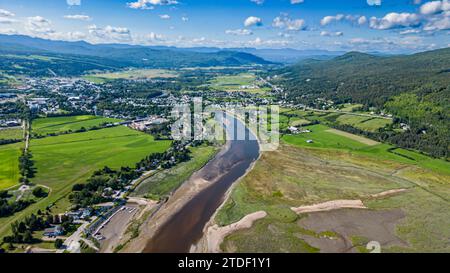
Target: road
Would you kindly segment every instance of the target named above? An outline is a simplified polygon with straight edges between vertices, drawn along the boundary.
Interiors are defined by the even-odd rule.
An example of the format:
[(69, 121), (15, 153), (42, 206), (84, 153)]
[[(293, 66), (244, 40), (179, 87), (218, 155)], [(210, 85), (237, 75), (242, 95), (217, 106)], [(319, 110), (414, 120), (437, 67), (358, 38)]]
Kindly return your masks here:
[[(66, 239), (64, 243), (65, 249), (71, 253), (80, 253), (80, 241), (82, 238), (83, 230), (84, 232), (85, 228), (89, 225), (89, 222), (85, 222), (83, 221), (81, 226), (69, 237)], [(63, 251), (62, 249), (61, 252)]]

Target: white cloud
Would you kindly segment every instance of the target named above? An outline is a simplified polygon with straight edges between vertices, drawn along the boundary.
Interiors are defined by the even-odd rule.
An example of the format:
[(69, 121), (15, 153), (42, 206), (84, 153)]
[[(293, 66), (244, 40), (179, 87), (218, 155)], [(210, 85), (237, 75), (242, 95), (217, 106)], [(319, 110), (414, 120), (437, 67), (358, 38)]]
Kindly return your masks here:
[(377, 29), (381, 30), (397, 28), (418, 26), (421, 22), (421, 18), (417, 14), (407, 13), (397, 13), (393, 12), (388, 14), (381, 18), (372, 17), (370, 20), (370, 28)]
[(304, 3), (304, 0), (291, 0), (291, 2), (290, 0), (291, 4), (299, 4)]
[(165, 14), (164, 15), (160, 15), (159, 17), (164, 20), (167, 20), (171, 18), (169, 15)]
[(253, 25), (257, 26), (261, 26), (262, 24), (262, 19), (258, 17), (252, 16), (248, 17), (244, 22), (244, 26), (246, 27), (255, 26)]
[(262, 5), (265, 1), (266, 0), (249, 0), (252, 2), (256, 3), (258, 5)]
[(450, 17), (444, 16), (446, 17), (438, 18), (434, 19), (429, 21), (424, 27), (423, 29), (426, 31), (435, 31), (446, 30), (450, 30)]
[(155, 8), (152, 6), (161, 5), (175, 5), (179, 3), (175, 0), (137, 0), (139, 1), (127, 3), (128, 7), (135, 9), (151, 9)]
[(400, 34), (403, 35), (412, 34), (416, 34), (421, 32), (421, 30), (417, 29), (409, 29), (407, 30), (401, 31)]
[(363, 25), (367, 23), (367, 19), (366, 16), (361, 16), (357, 19), (359, 20), (357, 21), (359, 25)]
[(345, 35), (342, 33), (344, 32), (333, 32), (323, 31), (319, 34), (322, 36), (332, 37), (333, 36), (337, 37)]
[(69, 6), (80, 6), (81, 4), (81, 0), (68, 0), (66, 1)]
[(96, 25), (92, 25), (88, 27), (89, 33), (92, 37), (99, 41), (104, 42), (118, 42), (131, 41), (131, 32), (128, 28), (122, 27), (114, 27), (109, 25), (103, 28), (99, 27), (98, 28)]
[(181, 19), (184, 23), (185, 22), (189, 21), (189, 18), (185, 16), (181, 17)]
[(281, 47), (287, 46), (290, 42), (286, 40), (264, 40), (259, 37), (258, 37), (254, 40), (249, 41), (245, 44), (248, 46), (263, 47), (261, 46), (274, 47), (278, 47), (283, 46)]
[(428, 2), (424, 4), (420, 7), (420, 13), (424, 15), (430, 15), (439, 13), (445, 11), (450, 11), (450, 3), (448, 0), (444, 0), (442, 1), (434, 1)]
[(75, 20), (90, 21), (91, 19), (92, 18), (86, 15), (74, 14), (76, 15), (65, 15), (64, 18), (68, 19)]
[(0, 24), (11, 24), (15, 22), (16, 22), (16, 20), (11, 18), (1, 17), (0, 18)]
[(246, 29), (238, 29), (234, 30), (226, 30), (225, 33), (231, 35), (244, 36), (248, 35), (252, 35), (254, 33), (250, 30)]
[(380, 6), (382, 3), (382, 1), (380, 0), (367, 0), (367, 4), (371, 6)]
[(293, 19), (289, 18), (285, 13), (285, 15), (279, 16), (273, 19), (272, 26), (276, 28), (280, 28), (289, 31), (297, 31), (306, 29), (306, 24), (305, 20), (301, 19)]
[(340, 21), (346, 17), (342, 14), (338, 14), (335, 16), (326, 16), (322, 18), (320, 23), (324, 26), (329, 24), (333, 22), (334, 21)]
[(48, 35), (55, 32), (52, 27), (51, 21), (41, 16), (36, 16), (32, 17), (28, 17), (25, 25), (25, 29), (35, 34)]
[(2, 9), (0, 9), (0, 16), (5, 17), (14, 17), (15, 15), (15, 14), (9, 11)]

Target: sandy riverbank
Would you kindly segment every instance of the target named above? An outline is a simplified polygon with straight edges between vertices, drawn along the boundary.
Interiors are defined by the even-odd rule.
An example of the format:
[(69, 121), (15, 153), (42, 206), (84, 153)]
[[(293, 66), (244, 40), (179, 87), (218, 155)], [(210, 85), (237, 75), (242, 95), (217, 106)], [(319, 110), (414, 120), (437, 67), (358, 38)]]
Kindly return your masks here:
[(220, 227), (217, 225), (207, 227), (204, 236), (201, 241), (196, 247), (191, 249), (191, 252), (221, 253), (220, 246), (225, 238), (229, 235), (235, 232), (243, 229), (247, 229), (252, 227), (255, 221), (266, 217), (267, 213), (264, 211), (259, 211), (254, 213), (247, 215), (237, 222), (224, 227)]
[[(216, 175), (213, 180), (208, 180), (204, 179), (203, 169), (196, 172), (174, 192), (167, 202), (161, 206), (158, 212), (155, 213), (151, 219), (146, 219), (141, 228), (139, 236), (128, 243), (121, 251), (124, 253), (138, 253), (143, 252), (148, 242), (165, 223), (185, 205), (200, 192), (216, 181), (221, 176)], [(211, 161), (224, 155), (230, 149), (230, 144), (228, 141), (220, 151)], [(220, 172), (220, 168), (217, 168), (216, 172)]]

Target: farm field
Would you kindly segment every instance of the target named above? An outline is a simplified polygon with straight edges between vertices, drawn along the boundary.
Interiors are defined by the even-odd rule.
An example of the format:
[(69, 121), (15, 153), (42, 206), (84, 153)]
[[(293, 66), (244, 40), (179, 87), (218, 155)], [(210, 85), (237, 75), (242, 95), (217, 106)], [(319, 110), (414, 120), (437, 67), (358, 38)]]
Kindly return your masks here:
[[(278, 151), (264, 153), (253, 169), (235, 188), (230, 197), (215, 218), (216, 223), (223, 226), (233, 223), (251, 213), (262, 210), (268, 213), (267, 217), (256, 222), (251, 229), (239, 231), (227, 237), (222, 245), (222, 249), (227, 252), (349, 252), (365, 251), (365, 244), (373, 240), (380, 241), (383, 252), (406, 252), (413, 251), (436, 252), (448, 252), (450, 249), (444, 238), (449, 238), (450, 232), (446, 227), (450, 224), (450, 205), (448, 197), (450, 193), (450, 163), (401, 149), (394, 149), (395, 154), (390, 152), (391, 146), (382, 143), (374, 146), (365, 145), (340, 135), (333, 138), (325, 125), (314, 126), (312, 135), (285, 136)], [(297, 215), (289, 208), (342, 199), (353, 200), (361, 199), (368, 210), (343, 209), (334, 211)], [(405, 192), (376, 199), (371, 195), (395, 189), (405, 189)], [(305, 142), (306, 138), (316, 138), (318, 144), (314, 147)], [(374, 223), (389, 223), (383, 226)], [(352, 244), (353, 248), (348, 249), (348, 243)]]
[[(386, 127), (388, 125), (392, 124), (392, 120), (383, 118), (367, 116), (367, 113), (360, 113), (365, 115), (359, 115), (359, 112), (353, 114), (334, 112), (327, 112), (309, 111), (297, 110), (286, 108), (281, 111), (281, 116), (285, 116), (290, 120), (289, 124), (283, 124), (286, 126), (299, 126), (303, 125), (302, 122), (298, 125), (295, 124), (295, 120), (307, 120), (312, 121), (316, 120), (326, 124), (330, 122), (335, 122), (342, 125), (350, 125), (356, 128), (366, 131), (371, 132), (375, 132), (382, 128)], [(353, 105), (344, 107), (344, 109), (348, 107), (352, 109), (360, 105)]]
[(0, 129), (0, 139), (22, 139), (23, 137), (23, 130), (20, 128), (15, 128), (13, 129)]
[(150, 153), (162, 152), (168, 149), (171, 141), (155, 141), (152, 136), (121, 126), (106, 129), (39, 139), (33, 139), (30, 144), (30, 148), (37, 171), (36, 176), (32, 179), (33, 183), (47, 186), (51, 188), (51, 192), (48, 198), (41, 200), (13, 216), (0, 219), (0, 238), (8, 232), (10, 223), (40, 209), (42, 210), (56, 203), (57, 212), (63, 212), (70, 204), (66, 198), (75, 183), (83, 183), (94, 171), (107, 166), (113, 168), (132, 166)]
[(16, 144), (0, 145), (0, 190), (4, 190), (18, 184), (20, 175), (18, 166), (19, 164), (19, 159), (21, 152), (20, 150), (22, 146), (21, 142)]
[(195, 172), (203, 167), (217, 152), (219, 148), (212, 146), (201, 146), (197, 147), (191, 148), (191, 161), (181, 163), (174, 167), (168, 170), (164, 170), (157, 173), (143, 181), (139, 185), (132, 194), (132, 196), (146, 197), (152, 199), (158, 199), (168, 194), (181, 185), (185, 181)]
[(174, 78), (178, 76), (176, 72), (168, 70), (158, 69), (138, 69), (134, 70), (124, 71), (119, 72), (88, 75), (82, 77), (87, 80), (91, 81), (95, 83), (103, 83), (109, 80), (122, 79), (127, 79), (131, 80), (136, 79), (143, 79), (166, 78)]
[[(263, 88), (258, 86), (256, 81), (256, 77), (254, 74), (246, 73), (241, 73), (241, 74), (230, 76), (221, 76), (217, 77), (213, 80), (210, 83), (211, 88), (218, 91), (237, 92), (261, 93), (263, 93), (270, 91), (270, 88)], [(243, 88), (244, 85), (247, 88)]]
[(105, 123), (111, 123), (118, 122), (121, 120), (110, 118), (99, 117), (87, 115), (81, 116), (71, 116), (43, 118), (39, 118), (34, 120), (32, 126), (32, 130), (34, 134), (43, 135), (78, 130), (82, 128), (88, 129), (95, 126), (99, 126)]

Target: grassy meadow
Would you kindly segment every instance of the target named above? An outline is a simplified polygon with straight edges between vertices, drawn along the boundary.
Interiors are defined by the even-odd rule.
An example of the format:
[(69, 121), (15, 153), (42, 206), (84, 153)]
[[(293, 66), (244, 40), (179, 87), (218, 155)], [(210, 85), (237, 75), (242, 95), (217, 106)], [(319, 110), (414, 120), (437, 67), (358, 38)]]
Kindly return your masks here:
[(21, 152), (20, 148), (24, 145), (20, 143), (15, 143), (17, 144), (0, 145), (0, 190), (4, 190), (18, 184), (20, 176), (19, 171), (18, 162)]
[(37, 172), (35, 178), (31, 179), (33, 183), (47, 186), (51, 188), (51, 192), (48, 198), (40, 200), (26, 209), (8, 218), (0, 218), (0, 237), (4, 236), (9, 230), (11, 222), (20, 219), (39, 209), (44, 210), (49, 206), (54, 205), (55, 212), (63, 212), (70, 204), (66, 196), (71, 192), (73, 184), (82, 183), (95, 171), (106, 166), (117, 168), (124, 166), (132, 166), (149, 154), (167, 150), (170, 146), (170, 141), (155, 141), (152, 136), (122, 126), (92, 131), (31, 140), (30, 147)]
[(0, 139), (22, 139), (23, 137), (23, 129), (19, 128), (14, 128), (12, 129), (0, 129)]
[(131, 80), (144, 79), (167, 78), (174, 78), (178, 76), (176, 72), (168, 70), (160, 69), (135, 69), (137, 70), (119, 71), (121, 72), (106, 73), (87, 75), (82, 78), (92, 82), (101, 84), (106, 82), (110, 80), (123, 79)]
[[(337, 234), (335, 229), (323, 227), (319, 230), (307, 229), (300, 224), (309, 214), (298, 216), (289, 208), (341, 199), (361, 199), (369, 209), (366, 213), (404, 213), (405, 217), (395, 223), (390, 232), (406, 245), (382, 245), (383, 252), (399, 251), (404, 252), (446, 252), (450, 250), (445, 238), (449, 238), (450, 200), (450, 163), (443, 160), (434, 159), (413, 151), (395, 148), (386, 144), (368, 145), (352, 137), (333, 133), (329, 128), (323, 125), (308, 126), (312, 133), (284, 136), (280, 147), (277, 151), (264, 153), (251, 172), (236, 185), (230, 197), (216, 215), (215, 221), (222, 226), (236, 222), (247, 214), (262, 210), (268, 213), (267, 217), (256, 222), (252, 228), (237, 232), (227, 237), (221, 247), (225, 252), (317, 252), (321, 250), (317, 245), (310, 245), (309, 241), (332, 244), (347, 234)], [(355, 212), (355, 221), (348, 223), (345, 219), (335, 218), (336, 223), (343, 221), (342, 228), (352, 236), (346, 239), (351, 241), (361, 235), (356, 231), (359, 223), (363, 225), (370, 221), (370, 217), (360, 219)], [(393, 189), (407, 189), (404, 193), (377, 199), (372, 198), (371, 195)], [(388, 232), (376, 228), (366, 232), (364, 239), (377, 240), (379, 234)], [(312, 139), (315, 143), (306, 143), (307, 139)], [(342, 211), (351, 215), (352, 211)], [(359, 247), (360, 252), (366, 247)]]
[(189, 178), (192, 174), (202, 168), (217, 152), (219, 148), (212, 146), (201, 146), (190, 148), (192, 153), (190, 161), (181, 163), (170, 169), (161, 171), (142, 181), (132, 194), (134, 196), (146, 197), (148, 198), (157, 200), (173, 191)]
[[(210, 82), (210, 87), (214, 90), (220, 91), (235, 92), (240, 91), (238, 92), (260, 93), (264, 93), (270, 91), (270, 88), (257, 87), (256, 80), (256, 75), (249, 73), (240, 73), (242, 74), (227, 76), (219, 76), (214, 79)], [(240, 88), (243, 86), (252, 86), (253, 84), (257, 88)]]
[(67, 116), (59, 117), (43, 118), (39, 118), (34, 120), (32, 126), (32, 132), (36, 134), (45, 135), (47, 134), (78, 130), (84, 127), (84, 128), (88, 129), (95, 126), (99, 126), (105, 123), (111, 123), (118, 122), (121, 120), (110, 118), (99, 117), (88, 115), (84, 115), (80, 116)]

